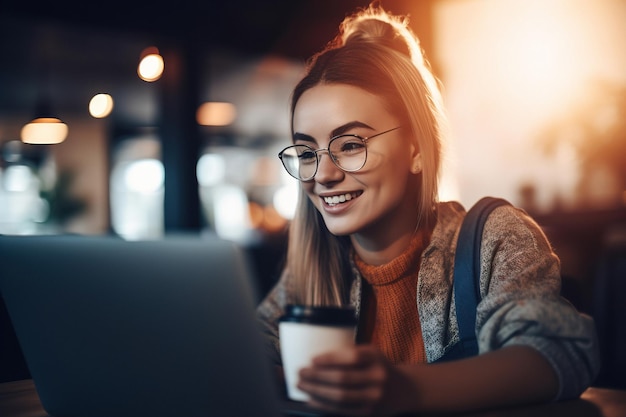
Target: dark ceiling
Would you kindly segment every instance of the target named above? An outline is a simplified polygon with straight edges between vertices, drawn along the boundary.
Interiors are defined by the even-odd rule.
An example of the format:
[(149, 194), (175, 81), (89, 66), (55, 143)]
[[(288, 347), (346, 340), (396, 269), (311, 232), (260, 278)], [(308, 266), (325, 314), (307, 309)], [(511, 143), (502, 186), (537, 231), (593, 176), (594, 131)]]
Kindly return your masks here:
[[(365, 0), (250, 0), (175, 2), (134, 2), (130, 0), (110, 0), (98, 7), (98, 3), (69, 1), (44, 2), (36, 0), (29, 2), (5, 2), (2, 7), (3, 15), (42, 21), (56, 21), (60, 23), (90, 30), (112, 30), (140, 34), (146, 34), (183, 41), (190, 40), (228, 47), (251, 53), (273, 52), (299, 58), (308, 56), (317, 49), (336, 32), (337, 25), (346, 14), (358, 7), (366, 6), (369, 2)], [(391, 0), (387, 4), (396, 4), (400, 2)]]
[[(122, 86), (121, 80), (134, 72), (139, 53), (144, 46), (168, 44), (170, 48), (179, 48), (189, 53), (209, 53), (217, 48), (233, 51), (239, 54), (260, 56), (270, 54), (302, 61), (321, 48), (337, 31), (338, 25), (345, 16), (359, 7), (367, 6), (369, 0), (257, 0), (149, 2), (137, 2), (130, 0), (110, 0), (105, 3), (59, 0), (54, 2), (29, 1), (3, 1), (0, 16), (0, 117), (32, 111), (44, 84), (48, 95), (53, 95), (58, 109), (66, 108), (68, 113), (83, 105), (95, 87), (111, 90), (118, 88), (127, 92), (136, 87), (135, 96), (140, 96), (142, 86), (129, 82)], [(421, 32), (429, 34), (429, 5), (435, 0), (383, 0), (383, 6), (395, 13), (412, 13), (412, 22), (418, 20)]]

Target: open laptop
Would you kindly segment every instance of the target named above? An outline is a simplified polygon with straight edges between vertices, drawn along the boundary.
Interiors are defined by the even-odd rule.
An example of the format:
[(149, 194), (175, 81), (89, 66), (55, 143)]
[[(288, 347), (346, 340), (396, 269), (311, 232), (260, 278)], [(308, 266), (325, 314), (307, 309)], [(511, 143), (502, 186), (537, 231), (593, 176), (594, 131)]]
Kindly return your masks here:
[(212, 237), (182, 237), (130, 242), (111, 236), (0, 236), (0, 289), (43, 407), (52, 416), (100, 417), (152, 416), (245, 416), (316, 415), (312, 411), (282, 399), (265, 354), (254, 311), (256, 297), (253, 274), (242, 251), (232, 243)]

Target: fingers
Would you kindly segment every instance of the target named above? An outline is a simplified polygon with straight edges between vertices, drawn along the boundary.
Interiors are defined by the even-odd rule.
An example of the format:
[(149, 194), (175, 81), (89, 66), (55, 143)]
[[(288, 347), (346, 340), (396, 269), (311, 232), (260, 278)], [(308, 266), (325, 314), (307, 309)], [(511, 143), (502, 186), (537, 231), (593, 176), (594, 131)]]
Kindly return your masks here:
[(378, 403), (379, 391), (375, 389), (361, 390), (338, 390), (331, 387), (316, 386), (309, 389), (310, 400), (308, 404), (313, 407), (323, 410), (330, 414), (336, 415), (369, 416), (374, 415)]
[(382, 399), (387, 378), (387, 367), (386, 362), (376, 350), (370, 347), (356, 347), (321, 355), (315, 358), (311, 367), (301, 370), (298, 387), (309, 394), (311, 398), (310, 405), (332, 413), (356, 415), (372, 415), (377, 406)]
[(374, 347), (367, 345), (358, 345), (351, 348), (337, 350), (320, 355), (314, 358), (312, 362), (313, 366), (318, 366), (322, 367), (327, 366), (333, 366), (360, 367), (367, 366), (381, 359), (381, 355)]
[(358, 389), (359, 388), (367, 388), (368, 386), (377, 385), (384, 383), (386, 376), (385, 368), (381, 366), (375, 366), (365, 367), (361, 366), (355, 367), (348, 367), (342, 366), (338, 367), (322, 366), (316, 366), (309, 368), (305, 368), (301, 370), (299, 375), (301, 380), (313, 384), (336, 386)]
[(372, 415), (380, 399), (382, 391), (379, 386), (358, 384), (350, 386), (342, 385), (322, 384), (318, 382), (313, 382), (305, 380), (301, 380), (299, 384), (299, 388), (308, 393), (310, 397), (309, 405), (326, 411), (335, 414), (358, 415)]

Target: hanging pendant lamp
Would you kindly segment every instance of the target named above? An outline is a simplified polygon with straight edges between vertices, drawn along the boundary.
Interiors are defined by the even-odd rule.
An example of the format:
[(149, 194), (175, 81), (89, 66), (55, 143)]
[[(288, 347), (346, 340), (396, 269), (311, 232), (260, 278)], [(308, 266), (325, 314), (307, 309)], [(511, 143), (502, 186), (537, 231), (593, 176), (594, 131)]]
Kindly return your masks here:
[(48, 99), (41, 99), (37, 106), (34, 119), (23, 127), (21, 131), (21, 138), (22, 142), (30, 144), (57, 144), (62, 142), (67, 138), (68, 132), (68, 126), (58, 118), (52, 115), (50, 103)]

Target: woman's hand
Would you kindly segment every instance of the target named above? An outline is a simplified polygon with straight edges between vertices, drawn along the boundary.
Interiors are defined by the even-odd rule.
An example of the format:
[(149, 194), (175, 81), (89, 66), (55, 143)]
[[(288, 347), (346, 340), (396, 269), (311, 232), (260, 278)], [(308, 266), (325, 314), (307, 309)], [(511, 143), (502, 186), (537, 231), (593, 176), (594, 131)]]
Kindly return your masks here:
[(391, 416), (409, 412), (445, 413), (454, 412), (465, 412), (489, 408), (546, 402), (553, 398), (558, 391), (559, 381), (551, 365), (543, 355), (531, 347), (523, 346), (510, 346), (477, 356), (461, 360), (435, 364), (392, 365), (373, 346), (359, 345), (350, 348), (327, 353), (315, 358), (311, 367), (301, 370), (299, 388), (311, 395), (310, 405), (331, 413), (358, 416)]
[(314, 358), (311, 367), (305, 368), (300, 371), (300, 380), (298, 387), (309, 394), (311, 398), (309, 405), (331, 413), (360, 416), (389, 415), (402, 411), (403, 404), (407, 398), (415, 398), (416, 393), (412, 388), (411, 382), (399, 369), (395, 367), (377, 350), (373, 347), (368, 345), (359, 345), (352, 348), (330, 352)]

